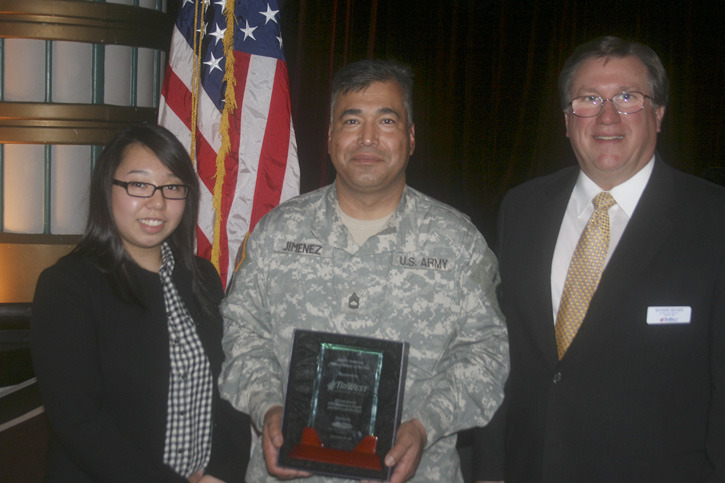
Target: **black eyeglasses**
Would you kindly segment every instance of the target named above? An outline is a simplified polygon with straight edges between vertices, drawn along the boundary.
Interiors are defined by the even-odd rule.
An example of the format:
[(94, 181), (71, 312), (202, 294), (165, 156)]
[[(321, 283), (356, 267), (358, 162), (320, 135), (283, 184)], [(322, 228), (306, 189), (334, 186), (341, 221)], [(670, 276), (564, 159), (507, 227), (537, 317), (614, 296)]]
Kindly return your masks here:
[(185, 199), (188, 194), (188, 186), (181, 184), (171, 184), (159, 186), (149, 183), (132, 181), (128, 182), (124, 182), (119, 180), (113, 179), (113, 184), (125, 188), (128, 195), (141, 198), (149, 198), (153, 196), (157, 190), (160, 190), (164, 199), (175, 200)]
[(581, 96), (575, 98), (569, 103), (572, 114), (584, 118), (595, 117), (601, 112), (606, 101), (610, 101), (618, 113), (627, 115), (636, 113), (644, 109), (644, 100), (652, 97), (637, 91), (623, 92), (607, 99), (595, 95)]

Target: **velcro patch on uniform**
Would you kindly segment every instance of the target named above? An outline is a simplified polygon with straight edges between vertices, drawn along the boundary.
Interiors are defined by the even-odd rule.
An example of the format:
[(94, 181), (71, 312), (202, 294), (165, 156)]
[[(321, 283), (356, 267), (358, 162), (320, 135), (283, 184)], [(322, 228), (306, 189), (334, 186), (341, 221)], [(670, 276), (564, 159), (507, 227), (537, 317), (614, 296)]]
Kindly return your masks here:
[(326, 246), (319, 243), (314, 240), (299, 240), (301, 241), (286, 239), (277, 239), (275, 242), (275, 252), (280, 252), (292, 254), (306, 255), (319, 256), (323, 256), (327, 253)]
[(453, 270), (453, 258), (444, 253), (433, 254), (415, 253), (407, 253), (399, 252), (394, 254), (392, 264), (394, 266), (405, 268), (429, 269), (445, 271)]

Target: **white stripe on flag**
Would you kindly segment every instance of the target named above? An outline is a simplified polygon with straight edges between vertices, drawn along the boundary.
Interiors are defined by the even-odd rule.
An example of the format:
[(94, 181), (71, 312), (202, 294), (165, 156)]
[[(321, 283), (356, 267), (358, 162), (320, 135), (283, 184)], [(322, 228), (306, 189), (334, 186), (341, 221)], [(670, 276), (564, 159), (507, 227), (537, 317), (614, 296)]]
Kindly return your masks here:
[(253, 55), (250, 59), (240, 116), (241, 133), (240, 137), (239, 154), (240, 158), (237, 176), (236, 192), (227, 221), (227, 234), (229, 242), (229, 262), (230, 272), (234, 267), (234, 260), (240, 240), (243, 240), (249, 228), (259, 165), (273, 90), (277, 59)]
[[(285, 171), (284, 179), (281, 191), (280, 203), (299, 194), (300, 171), (298, 163), (288, 162)], [(290, 118), (290, 138), (287, 157), (288, 160), (292, 159), (294, 160), (298, 159), (297, 154), (296, 137), (292, 121)]]

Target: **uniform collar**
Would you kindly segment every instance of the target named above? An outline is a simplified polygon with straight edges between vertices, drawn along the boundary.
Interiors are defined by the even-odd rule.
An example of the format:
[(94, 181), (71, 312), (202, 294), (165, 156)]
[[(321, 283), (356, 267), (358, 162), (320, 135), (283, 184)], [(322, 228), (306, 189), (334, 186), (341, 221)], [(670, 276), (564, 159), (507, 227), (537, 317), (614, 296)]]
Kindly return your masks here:
[(322, 199), (322, 205), (315, 216), (313, 226), (310, 227), (312, 233), (320, 242), (346, 251), (351, 254), (356, 253), (359, 249), (370, 250), (376, 253), (392, 250), (399, 242), (399, 234), (406, 231), (407, 222), (404, 214), (411, 209), (410, 205), (413, 201), (409, 195), (410, 188), (406, 185), (404, 189), (398, 206), (388, 220), (385, 226), (380, 232), (369, 239), (360, 247), (355, 243), (337, 211), (338, 203), (336, 181), (326, 187)]

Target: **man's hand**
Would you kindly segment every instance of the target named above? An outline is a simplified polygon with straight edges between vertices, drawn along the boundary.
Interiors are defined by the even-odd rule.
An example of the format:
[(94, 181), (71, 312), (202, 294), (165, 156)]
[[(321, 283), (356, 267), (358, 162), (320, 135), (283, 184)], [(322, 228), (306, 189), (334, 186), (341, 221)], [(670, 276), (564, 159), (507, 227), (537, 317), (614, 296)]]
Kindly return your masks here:
[(282, 406), (276, 405), (267, 410), (265, 414), (263, 427), (262, 444), (263, 452), (267, 468), (269, 474), (280, 479), (291, 479), (311, 476), (311, 474), (306, 472), (284, 468), (277, 466), (277, 462), (279, 450), (283, 443), (283, 438), (281, 430), (282, 418)]
[(224, 481), (212, 476), (208, 474), (204, 475), (200, 469), (193, 474), (189, 478), (189, 483), (224, 483)]
[(418, 419), (412, 419), (401, 424), (397, 432), (395, 444), (387, 454), (385, 458), (385, 463), (387, 467), (395, 467), (389, 483), (402, 483), (413, 477), (418, 467), (427, 438), (426, 430)]
[(207, 474), (202, 476), (202, 477), (199, 481), (199, 483), (225, 483), (221, 480), (215, 477), (208, 474)]

